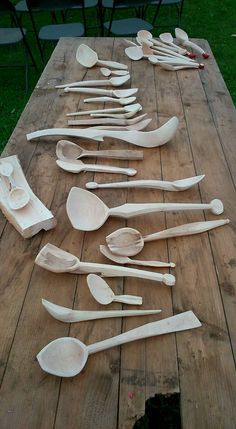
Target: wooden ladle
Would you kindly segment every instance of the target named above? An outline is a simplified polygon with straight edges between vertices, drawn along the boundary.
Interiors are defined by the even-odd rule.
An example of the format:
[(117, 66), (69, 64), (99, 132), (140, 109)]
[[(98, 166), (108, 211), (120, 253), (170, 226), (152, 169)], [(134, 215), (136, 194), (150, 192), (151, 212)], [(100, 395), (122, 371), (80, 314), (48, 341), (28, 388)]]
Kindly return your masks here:
[(66, 337), (59, 338), (51, 342), (47, 345), (38, 353), (37, 358), (40, 367), (47, 373), (61, 377), (72, 377), (79, 374), (81, 372), (85, 365), (89, 355), (106, 349), (133, 341), (150, 337), (169, 333), (182, 331), (195, 328), (200, 327), (201, 323), (192, 311), (188, 311), (159, 321), (149, 323), (116, 336), (87, 346), (82, 342), (76, 338)]
[(149, 203), (125, 204), (118, 207), (109, 208), (94, 194), (86, 190), (76, 187), (72, 187), (69, 193), (66, 205), (67, 214), (74, 228), (79, 230), (88, 231), (98, 230), (106, 221), (109, 216), (113, 216), (128, 219), (132, 217), (148, 213), (173, 211), (184, 210), (210, 210), (213, 214), (220, 215), (223, 211), (223, 203), (217, 199), (211, 201), (210, 204), (173, 203)]
[(10, 190), (8, 196), (8, 201), (9, 207), (13, 210), (17, 210), (21, 209), (27, 205), (29, 203), (30, 197), (29, 193), (24, 189), (22, 187), (16, 186), (16, 185), (12, 177), (13, 171), (13, 166), (9, 163), (5, 162), (1, 162), (0, 165), (0, 175), (7, 179), (10, 185)]
[(200, 182), (206, 175), (201, 175), (193, 177), (173, 181), (151, 180), (134, 180), (121, 182), (105, 183), (89, 182), (85, 185), (87, 189), (118, 188), (134, 188), (159, 189), (167, 191), (183, 191), (188, 189), (194, 186)]
[[(142, 305), (142, 297), (138, 296), (130, 295), (115, 295), (111, 288), (109, 286), (106, 281), (99, 276), (95, 274), (89, 274), (87, 277), (87, 283), (90, 291), (96, 301), (103, 305), (107, 305), (113, 302), (117, 302), (126, 304), (137, 305)], [(157, 310), (155, 311), (159, 312), (162, 310)]]
[(204, 232), (221, 226), (229, 223), (229, 219), (221, 219), (223, 220), (190, 223), (185, 224), (175, 227), (144, 236), (137, 230), (132, 228), (122, 228), (117, 230), (106, 237), (106, 242), (110, 251), (118, 255), (125, 256), (133, 256), (138, 254), (143, 248), (145, 243), (147, 242), (175, 237), (192, 235)]
[(103, 255), (114, 262), (125, 265), (126, 264), (139, 265), (143, 266), (158, 267), (158, 268), (163, 267), (170, 267), (174, 268), (175, 264), (171, 262), (172, 263), (168, 263), (159, 261), (149, 261), (133, 260), (126, 256), (122, 256), (112, 253), (108, 247), (109, 246), (104, 245), (100, 245), (100, 250)]
[(124, 64), (112, 61), (100, 60), (99, 60), (96, 52), (94, 51), (88, 46), (84, 44), (81, 44), (78, 48), (76, 54), (76, 59), (79, 63), (85, 67), (90, 68), (94, 66), (95, 65), (108, 67), (118, 69), (127, 70), (128, 66)]
[(120, 159), (139, 160), (143, 159), (143, 151), (131, 150), (109, 150), (89, 151), (84, 149), (78, 145), (74, 143), (67, 140), (61, 140), (57, 142), (56, 150), (56, 154), (59, 160), (71, 159), (74, 160), (79, 159), (83, 157), (92, 157), (114, 159)]
[(65, 84), (55, 86), (55, 88), (63, 88), (82, 87), (88, 87), (107, 86), (120, 86), (127, 82), (129, 79), (130, 81), (130, 75), (128, 74), (124, 76), (115, 77), (105, 80), (95, 80), (81, 81)]

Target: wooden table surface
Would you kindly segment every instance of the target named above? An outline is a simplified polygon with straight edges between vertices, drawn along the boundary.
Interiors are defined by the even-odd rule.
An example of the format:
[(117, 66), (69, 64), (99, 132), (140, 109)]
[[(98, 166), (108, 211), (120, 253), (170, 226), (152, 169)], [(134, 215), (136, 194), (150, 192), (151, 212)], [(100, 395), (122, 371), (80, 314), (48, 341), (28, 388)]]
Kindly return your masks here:
[[(236, 153), (235, 149), (236, 117), (232, 101), (213, 57), (205, 61), (205, 71), (183, 70), (177, 73), (161, 70), (146, 61), (132, 62), (124, 55), (124, 46), (119, 39), (105, 38), (61, 39), (37, 85), (8, 143), (2, 156), (17, 154), (32, 190), (54, 214), (58, 221), (57, 227), (25, 241), (0, 215), (0, 293), (0, 316), (1, 320), (0, 359), (1, 390), (0, 395), (0, 429), (52, 429), (129, 429), (145, 413), (145, 401), (157, 393), (180, 392), (182, 427), (188, 429), (214, 428), (223, 429), (236, 427), (234, 352), (236, 344), (235, 320), (236, 316), (236, 233), (235, 229), (236, 221)], [(181, 193), (164, 192), (156, 190), (98, 190), (97, 195), (110, 207), (128, 202), (209, 202), (214, 198), (221, 198), (226, 209), (221, 218), (230, 218), (230, 224), (211, 232), (193, 236), (147, 243), (144, 250), (136, 258), (176, 261), (176, 285), (172, 288), (154, 282), (130, 278), (108, 279), (115, 293), (143, 295), (143, 308), (162, 308), (160, 319), (192, 308), (202, 323), (202, 327), (191, 331), (139, 341), (92, 355), (81, 375), (70, 379), (62, 379), (46, 374), (40, 368), (34, 356), (51, 340), (68, 335), (78, 338), (88, 344), (107, 338), (158, 318), (153, 316), (138, 318), (110, 319), (92, 322), (64, 324), (53, 319), (41, 305), (42, 297), (63, 306), (79, 309), (103, 309), (90, 295), (84, 275), (54, 274), (35, 265), (34, 260), (39, 250), (47, 243), (52, 243), (78, 256), (84, 261), (109, 262), (100, 254), (98, 246), (105, 242), (105, 236), (119, 227), (131, 226), (146, 234), (185, 223), (217, 218), (206, 211), (146, 215), (134, 218), (125, 223), (123, 219), (111, 218), (97, 231), (85, 233), (73, 229), (66, 215), (65, 204), (71, 186), (84, 187), (87, 181), (110, 181), (126, 180), (125, 176), (85, 173), (74, 175), (60, 170), (55, 163), (55, 137), (26, 142), (26, 133), (39, 129), (66, 126), (66, 112), (100, 107), (96, 105), (83, 105), (83, 96), (67, 94), (53, 88), (57, 84), (84, 79), (103, 79), (98, 68), (86, 70), (75, 61), (75, 52), (80, 42), (85, 42), (98, 52), (99, 58), (116, 60), (128, 64), (131, 74), (131, 86), (139, 88), (137, 100), (153, 119), (148, 129), (154, 129), (175, 114), (181, 120), (175, 139), (160, 148), (144, 150), (144, 161), (130, 161), (129, 166), (139, 170), (135, 178), (172, 180), (202, 174), (207, 175), (199, 186)], [(88, 140), (77, 140), (79, 144), (89, 149), (128, 148), (127, 143), (107, 140), (100, 145)], [(127, 166), (128, 162), (114, 160), (112, 165)], [(108, 309), (120, 309), (122, 304), (111, 304)], [(200, 40), (200, 44), (210, 51), (207, 42)], [(102, 160), (104, 164), (112, 161)]]

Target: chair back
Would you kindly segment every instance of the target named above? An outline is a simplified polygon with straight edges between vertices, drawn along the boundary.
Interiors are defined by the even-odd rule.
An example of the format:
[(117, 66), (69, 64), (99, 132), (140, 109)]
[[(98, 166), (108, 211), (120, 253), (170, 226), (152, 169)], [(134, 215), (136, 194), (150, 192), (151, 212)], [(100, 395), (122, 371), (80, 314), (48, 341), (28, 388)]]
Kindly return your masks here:
[(15, 8), (12, 3), (8, 0), (0, 0), (0, 11), (3, 12), (13, 12), (13, 13), (15, 12)]
[(84, 0), (26, 0), (27, 5), (29, 9), (34, 10), (50, 11), (63, 10), (69, 9), (79, 5), (80, 6), (84, 7)]

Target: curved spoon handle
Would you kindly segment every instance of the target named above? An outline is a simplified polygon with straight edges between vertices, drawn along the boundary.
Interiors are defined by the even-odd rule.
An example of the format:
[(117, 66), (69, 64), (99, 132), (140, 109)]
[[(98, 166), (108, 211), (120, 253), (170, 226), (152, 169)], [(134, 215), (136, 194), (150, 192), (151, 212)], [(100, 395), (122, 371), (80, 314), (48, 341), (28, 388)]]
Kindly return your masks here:
[(156, 322), (149, 323), (116, 336), (93, 344), (87, 346), (88, 353), (90, 354), (102, 351), (112, 347), (116, 346), (137, 340), (154, 336), (196, 328), (201, 326), (200, 322), (192, 311), (188, 311)]
[(120, 100), (119, 98), (107, 97), (96, 97), (94, 98), (90, 98), (84, 99), (84, 103), (88, 103), (91, 102), (95, 103), (104, 102), (112, 102), (120, 104)]
[(130, 295), (117, 295), (113, 298), (113, 302), (117, 302), (122, 303), (134, 305), (142, 305), (142, 297), (138, 296)]
[[(172, 183), (167, 181), (151, 180), (135, 180), (133, 181), (127, 181), (121, 182), (107, 183), (99, 184), (95, 182), (91, 182), (95, 185), (91, 186), (91, 188), (143, 188), (149, 188), (166, 190), (171, 191), (177, 191), (177, 189), (173, 187)], [(90, 188), (89, 183), (85, 186), (89, 188)]]
[(201, 222), (190, 223), (175, 227), (162, 231), (152, 234), (143, 237), (144, 242), (147, 242), (160, 239), (173, 238), (171, 237), (185, 236), (192, 235), (200, 233), (205, 232), (212, 229), (229, 223), (229, 219), (223, 219), (221, 220)]
[(63, 170), (74, 173), (80, 173), (81, 171), (94, 172), (101, 172), (125, 174), (125, 175), (132, 176), (136, 174), (137, 172), (135, 169), (131, 168), (122, 168), (111, 166), (102, 165), (94, 164), (82, 164), (82, 165), (74, 163), (65, 162), (61, 160), (57, 160), (56, 162), (58, 166), (62, 168)]
[(202, 55), (205, 54), (205, 51), (199, 46), (193, 42), (190, 41), (190, 40), (186, 40), (188, 41), (181, 42), (183, 46), (191, 48), (196, 52)]
[[(107, 80), (98, 80), (80, 81), (68, 84), (60, 85), (56, 87), (58, 88), (63, 88), (80, 87), (86, 87), (101, 86), (112, 85), (109, 79), (105, 79)], [(68, 92), (70, 91), (65, 91)]]
[[(113, 94), (113, 90), (108, 90), (96, 88), (86, 88), (80, 87), (82, 88), (77, 87), (73, 88), (71, 83), (71, 85), (66, 87), (64, 85), (64, 92), (74, 92), (88, 94), (94, 94), (108, 96), (112, 96)], [(87, 112), (86, 113), (87, 115)]]
[(123, 70), (127, 70), (128, 68), (128, 66), (124, 64), (118, 62), (102, 60), (98, 60), (96, 64), (96, 65), (100, 66), (104, 66), (113, 68)]

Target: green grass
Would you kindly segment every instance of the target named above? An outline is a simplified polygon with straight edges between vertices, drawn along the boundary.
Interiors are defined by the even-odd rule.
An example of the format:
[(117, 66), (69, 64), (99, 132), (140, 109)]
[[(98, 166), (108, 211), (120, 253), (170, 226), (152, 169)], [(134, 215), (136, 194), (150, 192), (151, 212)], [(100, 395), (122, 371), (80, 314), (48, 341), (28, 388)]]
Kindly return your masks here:
[[(207, 39), (210, 44), (232, 98), (236, 103), (236, 81), (235, 77), (236, 63), (236, 57), (235, 53), (236, 43), (236, 37), (231, 37), (231, 34), (236, 33), (236, 13), (235, 0), (185, 0), (183, 15), (181, 24), (181, 28), (185, 29), (190, 37), (201, 38)], [(37, 63), (41, 69), (38, 74), (32, 67), (29, 71), (29, 90), (26, 95), (24, 85), (24, 70), (17, 68), (0, 68), (0, 153), (7, 142), (42, 71), (42, 66), (37, 48), (35, 44), (35, 40), (32, 33), (28, 31), (28, 39), (33, 51)], [(158, 35), (160, 32), (169, 31), (173, 32), (176, 16), (174, 7), (162, 7), (158, 22), (158, 27), (154, 30), (154, 35)], [(14, 64), (23, 62), (22, 47), (15, 45), (12, 49), (0, 47), (1, 64), (12, 62)], [(31, 26), (29, 19), (25, 14), (23, 21), (24, 27), (30, 30)], [(90, 24), (95, 21), (96, 16), (94, 11), (88, 11)], [(75, 16), (70, 16), (71, 21), (81, 21), (80, 16), (77, 12)], [(4, 26), (9, 25), (9, 21), (1, 17), (0, 26)], [(38, 14), (37, 20), (39, 27), (42, 20), (42, 15)], [(95, 30), (90, 30), (88, 34), (90, 36), (97, 35)], [(154, 9), (150, 9), (147, 16), (151, 18)], [(48, 45), (48, 55), (50, 55), (51, 45)]]

